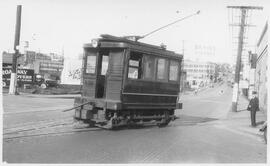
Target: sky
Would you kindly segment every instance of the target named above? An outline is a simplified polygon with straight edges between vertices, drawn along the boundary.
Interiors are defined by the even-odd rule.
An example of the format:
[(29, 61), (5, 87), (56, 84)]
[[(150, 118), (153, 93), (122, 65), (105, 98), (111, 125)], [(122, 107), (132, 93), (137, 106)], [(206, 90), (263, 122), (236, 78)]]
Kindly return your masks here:
[(110, 34), (116, 36), (139, 35), (144, 35), (156, 29), (200, 10), (200, 14), (189, 18), (150, 35), (139, 41), (151, 44), (158, 45), (164, 43), (168, 49), (182, 54), (184, 48), (184, 55), (185, 59), (190, 59), (194, 58), (194, 45), (201, 45), (215, 47), (215, 52), (213, 55), (203, 58), (208, 61), (232, 63), (232, 43), (229, 25), (228, 12), (227, 5), (251, 5), (264, 7), (263, 10), (254, 11), (252, 17), (252, 22), (257, 27), (250, 28), (248, 36), (249, 42), (253, 50), (268, 18), (268, 8), (270, 1), (264, 0), (97, 0), (41, 0), (37, 1), (33, 0), (10, 0), (8, 1), (0, 1), (1, 10), (0, 11), (1, 28), (0, 33), (0, 51), (12, 51), (14, 42), (16, 14), (16, 6), (20, 4), (22, 7), (21, 42), (25, 41), (29, 42), (29, 50), (39, 51), (46, 53), (53, 52), (61, 54), (63, 50), (65, 57), (76, 57), (83, 52), (82, 47), (84, 43), (90, 43), (92, 38), (97, 38), (102, 34)]

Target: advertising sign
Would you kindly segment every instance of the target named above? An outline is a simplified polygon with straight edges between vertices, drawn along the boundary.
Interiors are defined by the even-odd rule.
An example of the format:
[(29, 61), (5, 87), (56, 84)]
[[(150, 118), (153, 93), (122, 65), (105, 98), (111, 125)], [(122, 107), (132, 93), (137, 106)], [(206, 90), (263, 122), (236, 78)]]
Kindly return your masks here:
[[(22, 84), (29, 84), (33, 83), (34, 79), (34, 70), (30, 69), (17, 69), (17, 82), (19, 85)], [(2, 75), (3, 85), (9, 86), (8, 85), (10, 84), (10, 80), (12, 69), (10, 68), (4, 68), (6, 67), (2, 68)]]
[[(81, 59), (71, 58), (65, 58), (64, 62), (64, 66), (63, 70), (61, 74), (61, 84), (67, 84), (76, 85), (80, 85), (81, 81), (81, 77), (82, 61)], [(91, 68), (91, 69), (87, 70), (90, 72), (96, 71)]]

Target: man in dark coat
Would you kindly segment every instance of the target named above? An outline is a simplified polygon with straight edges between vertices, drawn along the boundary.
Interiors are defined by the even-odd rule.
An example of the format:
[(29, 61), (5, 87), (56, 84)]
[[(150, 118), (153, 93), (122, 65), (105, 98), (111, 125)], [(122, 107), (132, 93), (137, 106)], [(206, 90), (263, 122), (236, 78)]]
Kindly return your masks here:
[(247, 110), (249, 110), (251, 114), (251, 124), (254, 128), (256, 125), (256, 111), (259, 111), (259, 101), (257, 97), (257, 93), (255, 91), (253, 92), (252, 93), (252, 98), (249, 103)]

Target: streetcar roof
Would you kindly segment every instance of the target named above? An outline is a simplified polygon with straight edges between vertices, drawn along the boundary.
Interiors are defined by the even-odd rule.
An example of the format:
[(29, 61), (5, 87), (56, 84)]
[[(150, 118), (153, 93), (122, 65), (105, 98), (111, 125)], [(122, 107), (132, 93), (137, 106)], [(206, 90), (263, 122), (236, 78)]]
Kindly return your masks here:
[[(102, 38), (100, 38), (96, 39), (99, 48), (130, 48), (135, 50), (147, 52), (151, 52), (155, 54), (162, 54), (168, 56), (176, 57), (179, 58), (183, 58), (183, 55), (175, 53), (176, 52), (170, 51), (169, 51), (159, 46), (152, 45), (136, 41), (134, 41), (127, 39), (123, 37), (117, 37), (109, 35), (101, 35)], [(84, 44), (84, 48), (97, 48), (91, 43), (86, 43), (88, 44)]]

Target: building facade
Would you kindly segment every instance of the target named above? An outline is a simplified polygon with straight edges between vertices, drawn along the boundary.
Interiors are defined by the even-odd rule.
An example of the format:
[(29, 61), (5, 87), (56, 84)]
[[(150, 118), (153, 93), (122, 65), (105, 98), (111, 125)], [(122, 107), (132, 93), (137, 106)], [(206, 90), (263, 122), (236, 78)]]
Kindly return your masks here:
[(258, 92), (259, 104), (260, 109), (266, 113), (267, 111), (267, 100), (268, 96), (267, 91), (268, 91), (267, 87), (268, 81), (267, 75), (268, 75), (268, 33), (268, 24), (267, 22), (262, 33), (257, 44), (256, 51), (257, 57), (255, 73), (255, 90)]
[(185, 60), (184, 63), (184, 71), (186, 71), (186, 76), (187, 84), (188, 84), (190, 88), (196, 88), (203, 87), (208, 85), (214, 81), (215, 69), (215, 64), (210, 62), (202, 62), (187, 60)]
[[(4, 51), (2, 54), (2, 66), (5, 67), (12, 67), (13, 55), (14, 54), (10, 53)], [(21, 56), (17, 59), (17, 65), (19, 66), (23, 66), (24, 62), (24, 58), (25, 57)]]
[[(64, 60), (63, 56), (52, 53), (48, 54), (39, 53), (32, 51), (26, 51), (25, 54), (24, 54), (17, 59), (19, 68), (28, 69), (33, 69), (35, 74), (39, 74), (43, 76), (46, 79), (59, 79), (61, 78), (61, 74), (64, 66)], [(2, 53), (3, 67), (11, 67), (12, 65), (12, 56), (13, 54), (5, 52)]]
[(42, 75), (45, 79), (60, 79), (61, 75), (64, 65), (64, 60), (63, 56), (52, 53), (49, 54), (37, 53), (33, 51), (26, 51), (25, 58), (25, 66), (26, 66), (31, 69), (34, 69), (35, 73), (38, 74)]

